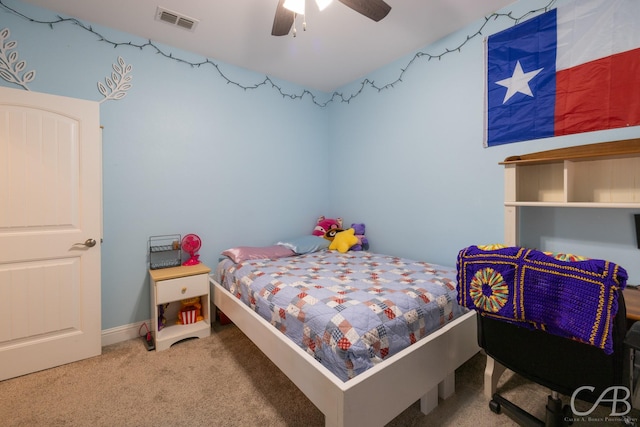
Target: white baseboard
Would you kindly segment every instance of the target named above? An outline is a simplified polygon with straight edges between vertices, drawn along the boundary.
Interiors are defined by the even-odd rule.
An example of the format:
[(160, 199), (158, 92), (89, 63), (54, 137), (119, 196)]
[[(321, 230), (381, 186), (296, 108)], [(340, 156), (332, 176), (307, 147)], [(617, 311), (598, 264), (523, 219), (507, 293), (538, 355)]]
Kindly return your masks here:
[(147, 329), (141, 324), (145, 323), (150, 330), (152, 321), (148, 320), (146, 321), (141, 321), (134, 324), (123, 325), (113, 328), (102, 330), (101, 337), (101, 343), (103, 347), (112, 344), (137, 338), (143, 333), (146, 333)]

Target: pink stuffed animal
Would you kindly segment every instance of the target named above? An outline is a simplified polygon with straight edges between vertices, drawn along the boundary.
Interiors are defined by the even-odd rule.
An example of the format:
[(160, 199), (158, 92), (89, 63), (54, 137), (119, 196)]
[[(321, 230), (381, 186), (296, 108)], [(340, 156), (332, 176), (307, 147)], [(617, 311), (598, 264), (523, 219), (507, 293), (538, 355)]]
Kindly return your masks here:
[(342, 229), (342, 222), (343, 224), (342, 218), (330, 219), (332, 218), (325, 218), (324, 216), (320, 216), (317, 221), (317, 223), (312, 233), (313, 235), (318, 236), (324, 236), (326, 232), (332, 229)]

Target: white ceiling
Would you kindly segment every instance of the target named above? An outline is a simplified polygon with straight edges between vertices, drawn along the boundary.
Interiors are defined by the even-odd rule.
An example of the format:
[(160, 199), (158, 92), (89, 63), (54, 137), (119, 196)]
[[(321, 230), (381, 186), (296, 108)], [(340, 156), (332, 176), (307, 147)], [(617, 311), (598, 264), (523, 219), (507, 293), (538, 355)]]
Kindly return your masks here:
[[(297, 37), (287, 36), (275, 37), (270, 34), (278, 0), (22, 0), (29, 3), (52, 10), (61, 15), (75, 17), (88, 24), (97, 24), (129, 33), (156, 42), (193, 52), (209, 59), (242, 67), (269, 76), (298, 84), (307, 88), (330, 92), (406, 55), (420, 49), (457, 30), (514, 2), (513, 0), (385, 0), (393, 8), (383, 20), (376, 22), (364, 17), (338, 1), (334, 1), (321, 13), (313, 0), (307, 0), (307, 31), (303, 32), (300, 17), (297, 21)], [(154, 19), (159, 6), (199, 20), (194, 33)]]

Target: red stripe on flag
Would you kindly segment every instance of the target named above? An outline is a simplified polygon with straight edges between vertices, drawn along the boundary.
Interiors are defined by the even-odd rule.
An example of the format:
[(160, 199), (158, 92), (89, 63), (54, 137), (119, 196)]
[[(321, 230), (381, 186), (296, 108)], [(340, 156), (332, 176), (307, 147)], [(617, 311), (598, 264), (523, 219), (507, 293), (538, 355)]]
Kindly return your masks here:
[(556, 79), (555, 135), (563, 135), (640, 125), (640, 48), (638, 48), (557, 72)]

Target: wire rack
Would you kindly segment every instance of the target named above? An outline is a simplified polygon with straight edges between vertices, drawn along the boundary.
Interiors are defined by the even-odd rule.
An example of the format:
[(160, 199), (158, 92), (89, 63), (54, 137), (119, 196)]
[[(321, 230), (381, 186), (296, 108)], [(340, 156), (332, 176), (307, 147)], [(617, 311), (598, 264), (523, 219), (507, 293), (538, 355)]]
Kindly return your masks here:
[(170, 234), (168, 235), (163, 235), (151, 236), (149, 239), (149, 266), (151, 270), (173, 267), (181, 265), (182, 252), (180, 243), (181, 241), (181, 235), (177, 234)]

